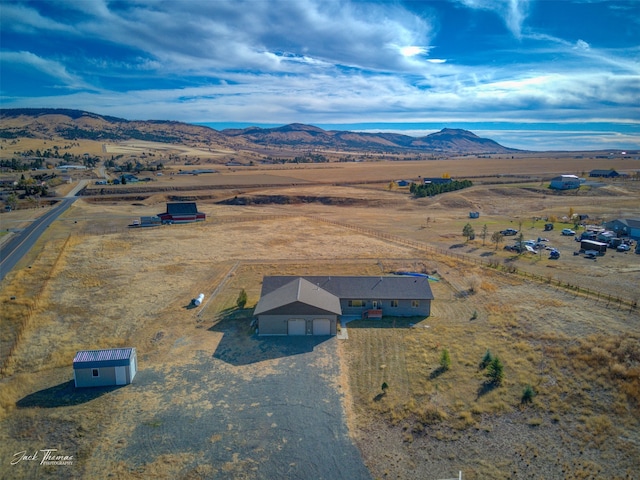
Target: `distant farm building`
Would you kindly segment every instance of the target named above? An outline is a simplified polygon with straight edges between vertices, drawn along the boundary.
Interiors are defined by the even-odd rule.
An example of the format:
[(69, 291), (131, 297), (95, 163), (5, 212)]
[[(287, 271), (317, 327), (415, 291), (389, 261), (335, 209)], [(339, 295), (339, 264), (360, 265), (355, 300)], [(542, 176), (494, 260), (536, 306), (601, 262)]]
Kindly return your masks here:
[(396, 180), (395, 182), (398, 187), (405, 187), (409, 186), (411, 182), (408, 180)]
[(424, 317), (430, 315), (430, 307), (433, 297), (428, 278), (409, 276), (314, 276), (297, 277), (292, 276), (268, 276), (263, 278), (261, 297), (254, 312), (257, 319), (259, 335), (335, 335), (337, 331), (337, 322), (340, 316), (353, 316), (371, 318), (380, 318), (384, 315), (391, 316), (415, 316)]
[(136, 183), (140, 181), (139, 178), (134, 175), (130, 174), (126, 174), (122, 175), (121, 179), (124, 180), (123, 183)]
[(592, 177), (615, 178), (620, 176), (620, 175), (616, 170), (612, 169), (607, 170), (599, 169), (595, 169), (590, 171), (589, 176)]
[(551, 189), (565, 190), (570, 189), (576, 189), (580, 187), (580, 178), (575, 175), (562, 175), (555, 177), (551, 180), (550, 185)]
[(427, 177), (423, 178), (423, 182), (425, 185), (432, 184), (447, 184), (452, 182), (453, 180), (450, 178), (442, 178), (438, 177), (434, 178)]
[(206, 214), (198, 211), (197, 206), (195, 202), (179, 202), (175, 203), (167, 203), (166, 212), (157, 215), (161, 220), (162, 223), (188, 223), (206, 220)]
[(77, 351), (73, 361), (74, 379), (75, 387), (92, 387), (125, 385), (131, 383), (136, 374), (137, 368), (137, 356), (135, 348), (117, 348), (113, 349)]
[(640, 217), (634, 218), (618, 219), (604, 223), (605, 228), (614, 232), (619, 236), (627, 236), (632, 238), (636, 240), (640, 240)]

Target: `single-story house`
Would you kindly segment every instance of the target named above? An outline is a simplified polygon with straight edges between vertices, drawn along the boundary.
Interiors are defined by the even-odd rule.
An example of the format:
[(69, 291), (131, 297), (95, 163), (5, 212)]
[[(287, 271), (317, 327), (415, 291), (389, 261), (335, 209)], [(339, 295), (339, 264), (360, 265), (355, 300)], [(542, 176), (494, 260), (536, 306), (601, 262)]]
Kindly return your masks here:
[(135, 348), (114, 348), (114, 349), (78, 351), (73, 360), (74, 379), (76, 387), (90, 387), (124, 385), (131, 383), (137, 371), (137, 356)]
[(345, 315), (362, 317), (379, 318), (384, 315), (391, 316), (429, 316), (433, 296), (428, 278), (408, 276), (268, 276), (263, 278), (261, 297), (254, 312), (257, 322), (259, 335), (336, 335), (338, 318)]
[(127, 183), (136, 183), (140, 181), (139, 178), (132, 174), (125, 174), (120, 177)]
[(605, 228), (614, 232), (619, 236), (628, 236), (636, 240), (640, 240), (640, 217), (634, 218), (618, 219), (604, 223)]
[(568, 189), (576, 189), (580, 187), (580, 178), (575, 175), (561, 175), (551, 179), (550, 184), (550, 188), (553, 189), (563, 190)]
[(206, 219), (206, 214), (198, 211), (197, 206), (195, 202), (178, 202), (174, 203), (167, 203), (166, 212), (156, 215), (161, 219), (162, 223), (185, 223), (203, 221)]
[(589, 176), (592, 177), (599, 177), (612, 178), (619, 177), (620, 175), (616, 170), (612, 169), (605, 170), (603, 169), (595, 169), (590, 171)]

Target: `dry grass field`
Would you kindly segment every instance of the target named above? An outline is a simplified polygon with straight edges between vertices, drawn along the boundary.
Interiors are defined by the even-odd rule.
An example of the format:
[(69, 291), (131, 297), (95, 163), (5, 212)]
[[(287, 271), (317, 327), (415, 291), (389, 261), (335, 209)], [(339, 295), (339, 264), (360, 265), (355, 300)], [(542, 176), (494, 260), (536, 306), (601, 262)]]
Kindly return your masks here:
[[(4, 461), (25, 448), (57, 448), (78, 458), (73, 469), (3, 469), (2, 478), (94, 478), (109, 470), (116, 478), (187, 477), (184, 468), (203, 455), (197, 448), (177, 448), (175, 454), (142, 460), (122, 456), (129, 449), (126, 440), (136, 426), (155, 427), (153, 412), (162, 406), (161, 388), (125, 388), (88, 398), (70, 388), (72, 358), (76, 350), (129, 345), (138, 347), (141, 371), (162, 372), (171, 389), (184, 389), (184, 394), (169, 401), (199, 412), (197, 421), (205, 422), (213, 406), (181, 379), (204, 353), (210, 357), (223, 339), (215, 325), (235, 321), (246, 336), (250, 311), (233, 310), (238, 291), (246, 289), (251, 307), (257, 302), (264, 274), (376, 274), (398, 270), (436, 272), (443, 280), (432, 283), (435, 298), (432, 317), (348, 323), (349, 339), (338, 343), (342, 373), (335, 386), (343, 392), (350, 430), (374, 478), (451, 478), (460, 470), (466, 478), (636, 478), (640, 453), (640, 343), (638, 310), (606, 297), (637, 299), (640, 282), (640, 255), (610, 253), (594, 263), (572, 255), (576, 242), (560, 236), (561, 222), (548, 237), (563, 252), (559, 262), (536, 256), (516, 256), (478, 238), (465, 244), (461, 227), (471, 221), (478, 235), (484, 223), (490, 231), (521, 225), (527, 239), (542, 235), (542, 223), (532, 217), (567, 214), (569, 210), (601, 217), (637, 215), (640, 186), (633, 182), (615, 183), (569, 195), (552, 195), (537, 183), (480, 186), (430, 199), (412, 200), (404, 190), (386, 190), (385, 178), (410, 177), (415, 166), (372, 164), (370, 169), (356, 164), (345, 167), (280, 170), (267, 168), (269, 175), (325, 184), (257, 187), (217, 191), (197, 203), (208, 216), (206, 223), (128, 230), (132, 218), (160, 213), (171, 194), (163, 192), (126, 199), (111, 198), (78, 200), (51, 228), (1, 286), (2, 378), (0, 382), (0, 456)], [(506, 376), (501, 387), (489, 385), (479, 364), (487, 349), (503, 361)], [(254, 478), (248, 464), (229, 463), (220, 478)], [(231, 370), (244, 378), (268, 374), (273, 361)], [(379, 183), (346, 188), (331, 184), (355, 178)], [(520, 275), (478, 265), (481, 260), (514, 267)], [(200, 309), (187, 309), (188, 302), (202, 291), (208, 299)], [(450, 351), (452, 366), (445, 372), (438, 368), (442, 349)], [(190, 478), (214, 477), (211, 465), (202, 465)], [(217, 202), (236, 196), (248, 199), (245, 206), (228, 206)], [(190, 177), (196, 199), (208, 176)], [(529, 384), (535, 393), (532, 403), (522, 403), (523, 389)], [(602, 296), (581, 294), (566, 284), (588, 287)], [(533, 273), (549, 281), (534, 281), (520, 273)], [(467, 219), (473, 209), (483, 212), (479, 219)], [(244, 171), (224, 173), (230, 177), (249, 174)], [(455, 176), (454, 164), (441, 166)], [(389, 390), (382, 395), (381, 382), (388, 382)], [(30, 219), (13, 216), (16, 225)]]

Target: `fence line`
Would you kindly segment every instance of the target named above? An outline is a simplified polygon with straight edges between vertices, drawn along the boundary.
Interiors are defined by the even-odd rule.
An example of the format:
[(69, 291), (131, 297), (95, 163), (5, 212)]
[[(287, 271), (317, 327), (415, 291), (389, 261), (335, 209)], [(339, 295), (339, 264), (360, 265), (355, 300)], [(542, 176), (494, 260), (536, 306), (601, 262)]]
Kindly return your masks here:
[[(315, 215), (308, 215), (305, 217), (318, 221), (333, 225), (342, 227), (378, 238), (418, 249), (432, 255), (441, 255), (488, 268), (492, 268), (505, 274), (514, 274), (542, 284), (552, 285), (554, 281), (552, 276), (545, 277), (541, 275), (523, 270), (511, 265), (502, 265), (494, 260), (485, 260), (431, 246), (417, 241), (408, 239), (395, 235), (381, 232), (368, 228), (328, 219)], [(605, 293), (573, 283), (563, 282), (559, 279), (555, 279), (556, 286), (566, 291), (587, 297), (594, 298), (598, 301), (606, 299), (608, 305), (615, 304), (620, 310), (623, 306), (628, 306), (632, 310), (637, 309), (637, 301)]]

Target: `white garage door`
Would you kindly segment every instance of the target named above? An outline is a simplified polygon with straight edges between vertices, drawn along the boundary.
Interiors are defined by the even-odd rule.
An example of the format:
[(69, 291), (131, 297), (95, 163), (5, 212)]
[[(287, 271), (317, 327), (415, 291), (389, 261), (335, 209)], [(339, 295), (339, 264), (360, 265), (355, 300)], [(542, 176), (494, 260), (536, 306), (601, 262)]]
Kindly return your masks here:
[(314, 319), (313, 324), (313, 335), (330, 335), (331, 332), (330, 328), (331, 324), (329, 319)]
[(288, 324), (288, 335), (306, 335), (306, 321), (303, 319), (289, 319)]

